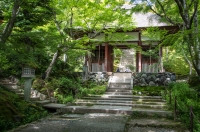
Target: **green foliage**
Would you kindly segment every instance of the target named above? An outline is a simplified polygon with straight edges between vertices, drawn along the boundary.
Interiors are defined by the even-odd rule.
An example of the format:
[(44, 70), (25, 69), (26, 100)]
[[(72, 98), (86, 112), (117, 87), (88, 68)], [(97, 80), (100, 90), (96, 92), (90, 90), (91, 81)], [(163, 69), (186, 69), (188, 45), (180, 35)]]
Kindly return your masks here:
[(72, 102), (74, 99), (72, 95), (67, 95), (67, 96), (59, 94), (56, 95), (58, 103), (67, 104), (65, 103)]
[[(198, 86), (199, 84), (200, 78), (197, 76), (189, 76), (189, 78), (188, 82), (190, 86)], [(200, 91), (200, 88), (199, 89)]]
[(40, 91), (44, 86), (45, 84), (44, 80), (37, 78), (33, 80), (32, 88)]
[(169, 72), (175, 73), (177, 76), (181, 76), (188, 75), (189, 73), (189, 69), (190, 71), (188, 63), (186, 63), (186, 62), (181, 54), (176, 52), (177, 50), (172, 49), (168, 51), (165, 51), (169, 49), (166, 48), (163, 53), (163, 65), (165, 70)]
[(74, 102), (72, 101), (76, 98), (80, 98), (84, 96), (86, 96), (90, 94), (103, 94), (106, 90), (106, 86), (104, 85), (100, 85), (96, 83), (89, 81), (82, 83), (81, 82), (78, 78), (73, 76), (73, 75), (67, 77), (53, 78), (50, 81), (46, 82), (40, 79), (35, 79), (33, 83), (33, 88), (36, 89), (45, 94), (48, 94), (47, 91), (50, 93), (50, 96), (54, 96), (57, 100), (59, 103), (63, 103)]
[(165, 89), (164, 87), (160, 86), (147, 86), (143, 87), (139, 86), (134, 86), (133, 90), (132, 91), (133, 95), (140, 95), (155, 96), (161, 96), (162, 95), (162, 91), (166, 90)]
[[(187, 1), (183, 2), (182, 0), (164, 0), (160, 1), (156, 0), (143, 0), (138, 3), (137, 5), (132, 8), (132, 12), (139, 12), (148, 13), (152, 12), (159, 17), (158, 21), (163, 22), (177, 26), (174, 30), (173, 32), (172, 30), (167, 34), (166, 34), (162, 40), (162, 44), (169, 46), (173, 46), (176, 51), (180, 54), (181, 58), (184, 58), (190, 66), (190, 68), (194, 68), (194, 69), (198, 75), (199, 77), (200, 75), (200, 69), (199, 65), (200, 61), (200, 55), (199, 57), (200, 52), (199, 49), (200, 45), (199, 40), (200, 36), (198, 32), (199, 32), (199, 28), (197, 25), (199, 24), (198, 20), (200, 16), (196, 14), (199, 10), (198, 6), (199, 7), (200, 3), (196, 0), (193, 2)], [(186, 70), (182, 69), (182, 70), (177, 69), (175, 70), (179, 70), (180, 74), (184, 71)], [(182, 66), (185, 66), (183, 62), (182, 65), (178, 68), (182, 68)], [(180, 64), (179, 61), (174, 64)], [(170, 67), (172, 63), (170, 63)], [(188, 14), (186, 15), (183, 14)], [(191, 74), (191, 69), (190, 72)]]
[(106, 89), (106, 86), (104, 85), (97, 85), (95, 86), (91, 87), (93, 88), (84, 88), (80, 89), (82, 97), (83, 96), (87, 96), (91, 94), (97, 95), (101, 95), (101, 94), (105, 93)]
[(136, 67), (132, 65), (126, 65), (126, 67), (128, 67), (131, 71), (135, 71)]
[[(193, 109), (193, 112), (195, 116), (194, 121), (194, 130), (198, 131), (200, 130), (199, 128), (198, 121), (200, 120), (199, 116), (200, 108), (200, 102), (197, 91), (191, 88), (189, 88), (189, 85), (185, 83), (173, 83), (175, 84), (171, 84), (169, 88), (168, 95), (166, 97), (168, 103), (171, 109), (174, 109), (174, 100), (176, 96), (177, 107), (178, 115), (178, 116), (181, 120), (181, 121), (185, 122), (188, 127), (189, 127), (190, 123), (189, 121), (190, 117), (189, 112), (190, 114), (190, 107), (194, 108)], [(172, 100), (170, 105), (170, 92), (171, 94), (171, 98)]]
[(19, 96), (0, 87), (0, 129), (1, 131), (5, 131), (13, 128), (23, 124), (29, 123), (33, 121), (37, 120), (45, 116), (47, 116), (48, 113), (43, 108), (31, 103), (26, 102), (19, 97)]

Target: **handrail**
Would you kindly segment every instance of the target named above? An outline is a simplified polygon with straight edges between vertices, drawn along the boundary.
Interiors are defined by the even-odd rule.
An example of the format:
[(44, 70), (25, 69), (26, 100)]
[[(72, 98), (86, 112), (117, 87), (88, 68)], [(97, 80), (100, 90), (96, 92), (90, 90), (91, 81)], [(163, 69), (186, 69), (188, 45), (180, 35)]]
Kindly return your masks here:
[[(190, 132), (193, 132), (193, 123), (194, 117), (199, 124), (200, 124), (200, 122), (196, 116), (193, 112), (193, 109), (191, 105), (190, 107), (190, 112), (189, 110), (190, 118)], [(174, 100), (174, 121), (176, 121), (177, 115), (177, 106), (183, 111), (180, 106), (178, 102), (177, 103), (177, 98), (175, 95)], [(171, 97), (171, 93), (170, 91), (170, 95)]]

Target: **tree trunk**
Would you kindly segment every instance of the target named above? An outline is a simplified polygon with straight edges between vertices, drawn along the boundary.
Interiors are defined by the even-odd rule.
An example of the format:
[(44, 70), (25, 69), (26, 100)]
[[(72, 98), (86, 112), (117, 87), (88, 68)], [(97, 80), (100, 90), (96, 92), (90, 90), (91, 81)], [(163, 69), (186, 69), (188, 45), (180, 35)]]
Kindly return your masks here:
[[(198, 35), (199, 31), (198, 30), (198, 9), (195, 13), (194, 18), (194, 26), (195, 40), (195, 55), (196, 53), (195, 57), (196, 55), (195, 59), (196, 65), (196, 70), (200, 81), (200, 45)], [(195, 3), (196, 4), (198, 4), (196, 0)]]
[(52, 70), (52, 68), (56, 62), (59, 56), (61, 55), (59, 50), (57, 50), (57, 51), (54, 55), (50, 64), (46, 70), (45, 73), (45, 80), (49, 80), (48, 79)]
[(189, 69), (189, 75), (192, 75), (192, 67), (193, 67), (191, 62), (185, 54), (186, 53), (182, 53), (184, 54), (185, 61), (189, 64), (190, 71)]
[(5, 43), (10, 35), (14, 26), (14, 25), (16, 18), (19, 8), (20, 8), (19, 3), (20, 0), (15, 0), (14, 3), (11, 17), (4, 29), (0, 38), (0, 43), (1, 45), (5, 44)]

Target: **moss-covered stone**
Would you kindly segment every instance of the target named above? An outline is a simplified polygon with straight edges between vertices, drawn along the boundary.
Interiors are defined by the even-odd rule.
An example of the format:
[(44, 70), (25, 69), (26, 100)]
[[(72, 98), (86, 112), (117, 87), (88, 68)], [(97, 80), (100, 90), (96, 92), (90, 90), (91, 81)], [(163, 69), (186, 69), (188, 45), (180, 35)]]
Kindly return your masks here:
[(161, 96), (161, 91), (165, 90), (166, 89), (162, 86), (142, 86), (144, 87), (140, 86), (134, 86), (133, 91), (132, 90), (133, 95), (140, 95), (155, 96)]
[(27, 123), (38, 119), (42, 117), (47, 115), (47, 112), (42, 108), (32, 103), (24, 101), (24, 100), (14, 93), (7, 90), (1, 87), (0, 88), (0, 130), (4, 131), (12, 128), (18, 126), (18, 125)]

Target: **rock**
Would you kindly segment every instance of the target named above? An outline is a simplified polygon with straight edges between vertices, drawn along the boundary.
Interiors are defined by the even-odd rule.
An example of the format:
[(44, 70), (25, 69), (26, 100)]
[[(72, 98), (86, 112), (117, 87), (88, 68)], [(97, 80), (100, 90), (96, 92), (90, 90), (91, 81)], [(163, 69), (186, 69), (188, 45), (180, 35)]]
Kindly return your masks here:
[(139, 86), (147, 86), (147, 84), (140, 83)]
[(156, 86), (156, 84), (152, 81), (150, 81), (149, 84), (149, 86)]
[(147, 86), (147, 84), (144, 78), (141, 78), (140, 81), (140, 86)]
[(161, 84), (164, 84), (164, 82), (166, 79), (166, 77), (165, 76), (161, 76), (160, 81)]
[(54, 97), (50, 97), (50, 101), (53, 103), (57, 103), (57, 99)]
[(155, 82), (158, 83), (160, 82), (160, 78), (156, 78)]
[(147, 78), (147, 74), (143, 74), (142, 73), (141, 78)]
[(146, 82), (144, 78), (141, 78), (140, 81), (140, 83), (146, 84)]
[(168, 77), (164, 82), (164, 85), (167, 86), (173, 81), (169, 80), (169, 78)]
[(164, 73), (135, 73), (133, 80), (134, 86), (139, 86), (154, 85), (154, 86), (157, 85), (161, 86), (162, 85), (168, 85), (170, 83), (175, 81), (176, 79), (176, 77), (174, 73), (166, 72)]
[(174, 81), (176, 81), (176, 76), (172, 74), (171, 76), (171, 80)]
[[(40, 96), (40, 100), (44, 100), (48, 97), (46, 95), (42, 94), (40, 94), (39, 98)], [(56, 100), (56, 102), (57, 102), (57, 101)]]
[(157, 80), (156, 79), (156, 76), (154, 75), (149, 75), (147, 78), (148, 82), (153, 81)]

